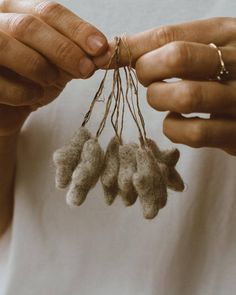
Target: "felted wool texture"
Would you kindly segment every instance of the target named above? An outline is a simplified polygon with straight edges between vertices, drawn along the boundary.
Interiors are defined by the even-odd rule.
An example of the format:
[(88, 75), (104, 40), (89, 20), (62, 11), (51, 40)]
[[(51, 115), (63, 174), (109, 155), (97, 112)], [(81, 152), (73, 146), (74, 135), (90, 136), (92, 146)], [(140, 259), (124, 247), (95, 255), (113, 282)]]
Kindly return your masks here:
[(180, 157), (180, 153), (178, 149), (174, 149), (170, 150), (162, 151), (162, 157), (161, 155), (160, 162), (161, 162), (167, 165), (168, 166), (170, 166), (175, 167), (178, 162)]
[(82, 127), (73, 135), (73, 136), (69, 144), (54, 152), (53, 157), (53, 161), (56, 168), (56, 187), (60, 189), (66, 188), (69, 184), (71, 181), (72, 174), (74, 170), (78, 164), (80, 160), (82, 150), (85, 142), (91, 138), (91, 134), (90, 133), (86, 128)]
[(162, 172), (166, 181), (168, 188), (174, 191), (179, 192), (183, 192), (185, 188), (185, 185), (182, 178), (178, 172), (174, 167), (169, 167), (164, 164), (162, 164), (160, 163), (159, 165)]
[(73, 206), (80, 206), (85, 200), (87, 196), (89, 191), (95, 186), (101, 174), (103, 168), (104, 160), (104, 153), (97, 139), (90, 139), (84, 144), (81, 156), (81, 160), (73, 173), (72, 177), (72, 181), (70, 185), (69, 190), (66, 197), (68, 205)]
[(151, 149), (155, 156), (155, 157), (158, 161), (158, 162), (166, 164), (168, 166), (176, 166), (176, 165), (178, 162), (180, 157), (180, 153), (178, 149), (167, 150), (165, 151), (161, 151), (154, 140), (150, 139), (147, 139), (147, 143), (149, 148)]
[(118, 193), (118, 177), (120, 161), (119, 160), (119, 152), (120, 142), (118, 137), (113, 137), (108, 145), (107, 150), (105, 156), (104, 164), (104, 168), (101, 177), (101, 182), (103, 187), (105, 198), (106, 204), (111, 205), (114, 201)]
[(160, 209), (166, 205), (167, 201), (167, 188), (162, 174), (157, 162), (154, 157), (152, 152), (148, 147), (144, 148), (140, 147), (136, 152), (137, 172), (133, 176), (133, 183), (138, 194), (143, 211), (143, 215), (145, 219), (152, 219), (156, 217)]
[(134, 204), (136, 202), (138, 195), (134, 187), (132, 179), (134, 174), (135, 173), (137, 169), (136, 158), (136, 150), (138, 149), (138, 145), (136, 144), (128, 144), (124, 145), (119, 146), (119, 156), (120, 164), (118, 176), (118, 182), (119, 194), (121, 197), (125, 206), (130, 206)]
[(147, 140), (148, 144), (148, 145), (157, 161), (165, 179), (168, 188), (175, 191), (180, 192), (184, 190), (185, 186), (182, 178), (178, 172), (175, 167), (180, 157), (180, 153), (177, 149), (161, 152), (157, 145), (155, 141), (149, 139)]

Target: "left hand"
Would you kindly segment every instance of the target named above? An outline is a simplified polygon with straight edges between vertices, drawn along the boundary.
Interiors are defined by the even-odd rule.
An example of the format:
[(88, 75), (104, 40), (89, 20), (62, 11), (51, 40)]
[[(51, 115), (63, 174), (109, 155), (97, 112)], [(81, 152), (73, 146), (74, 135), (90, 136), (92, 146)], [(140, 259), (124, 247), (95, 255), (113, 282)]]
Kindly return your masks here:
[(58, 97), (65, 87), (68, 82), (75, 78), (84, 79), (91, 77), (97, 69), (92, 61), (92, 57), (99, 56), (107, 51), (108, 43), (104, 34), (97, 28), (73, 13), (65, 7), (58, 3), (53, 1), (33, 0), (22, 1), (16, 0), (0, 0), (0, 136), (10, 136), (19, 132), (24, 122), (31, 113), (39, 108), (48, 104)]
[[(173, 142), (187, 145), (195, 148), (206, 147), (220, 148), (232, 155), (236, 155), (236, 18), (214, 18), (158, 28), (132, 36), (127, 37), (126, 41), (129, 45), (139, 80), (147, 89), (147, 96), (149, 104), (158, 111), (169, 111), (163, 125), (163, 132)], [(220, 67), (220, 60), (216, 49), (209, 47), (210, 42), (216, 44), (222, 52), (225, 64), (230, 73), (230, 77), (226, 82), (210, 81), (210, 78), (215, 77)], [(197, 117), (186, 118), (181, 114), (204, 113), (210, 114), (210, 119), (205, 119)], [(129, 64), (126, 50), (122, 47), (120, 60), (123, 66)], [(182, 79), (176, 82), (167, 83), (163, 80), (176, 77)]]

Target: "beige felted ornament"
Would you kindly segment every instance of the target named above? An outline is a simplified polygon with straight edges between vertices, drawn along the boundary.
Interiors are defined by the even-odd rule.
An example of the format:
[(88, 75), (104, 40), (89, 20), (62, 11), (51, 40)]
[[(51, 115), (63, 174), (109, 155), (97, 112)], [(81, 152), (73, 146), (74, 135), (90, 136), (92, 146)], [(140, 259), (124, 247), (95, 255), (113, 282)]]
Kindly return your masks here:
[[(115, 37), (116, 47), (108, 66), (114, 61), (115, 67), (113, 74), (113, 80), (111, 90), (106, 99), (104, 97), (105, 82), (108, 74), (107, 70), (84, 118), (82, 125), (69, 144), (58, 150), (54, 153), (53, 158), (56, 169), (56, 184), (57, 188), (65, 188), (70, 184), (66, 199), (69, 206), (80, 206), (85, 200), (90, 190), (96, 185), (99, 177), (102, 185), (105, 197), (105, 201), (107, 205), (112, 205), (119, 194), (125, 206), (132, 206), (136, 201), (139, 196), (144, 218), (148, 219), (152, 219), (156, 217), (160, 209), (164, 208), (167, 203), (167, 187), (177, 191), (182, 191), (185, 187), (182, 179), (175, 168), (180, 156), (178, 149), (161, 151), (157, 145), (153, 140), (147, 138), (145, 123), (141, 110), (139, 102), (138, 83), (138, 79), (135, 71), (132, 67), (132, 56), (125, 38)], [(126, 144), (123, 138), (123, 134), (125, 118), (127, 110), (129, 112), (137, 128), (139, 136), (139, 144), (133, 143)], [(87, 125), (91, 118), (95, 106), (103, 101), (105, 104), (105, 109), (96, 133), (93, 137), (88, 130)], [(111, 124), (114, 131), (114, 136), (109, 143), (105, 155), (99, 143), (99, 139), (107, 124), (109, 115)], [(125, 80), (125, 88), (123, 85), (119, 64), (120, 48), (121, 44), (126, 49), (129, 56), (130, 62), (129, 66), (123, 68)]]
[(143, 209), (143, 216), (147, 219), (152, 219), (157, 216), (159, 210), (165, 206), (167, 201), (167, 188), (162, 174), (157, 162), (154, 157), (152, 151), (146, 147), (145, 149), (141, 147), (136, 151), (137, 171), (133, 176), (133, 183), (136, 190), (139, 196), (140, 201)]
[(68, 205), (73, 206), (79, 206), (83, 203), (86, 198), (88, 193), (96, 184), (98, 180), (102, 170), (104, 161), (104, 154), (97, 140), (98, 139), (90, 139), (84, 144), (81, 156), (81, 160), (80, 162), (74, 171), (72, 177), (72, 181), (70, 185), (69, 190), (66, 197)]
[(111, 139), (111, 140), (108, 146), (105, 156), (104, 164), (104, 168), (101, 177), (101, 182), (103, 187), (105, 198), (106, 204), (111, 205), (114, 201), (116, 197), (118, 194), (118, 176), (120, 163), (119, 156), (119, 152), (120, 142), (119, 138), (116, 136)]
[(184, 190), (185, 186), (183, 181), (180, 175), (177, 171), (175, 167), (178, 161), (180, 156), (180, 152), (176, 149), (161, 152), (159, 148), (156, 143), (152, 139), (148, 139), (147, 142), (148, 146), (152, 151), (156, 160), (158, 162), (165, 179), (166, 182), (169, 189), (171, 189), (175, 191), (181, 192)]
[(174, 191), (179, 192), (183, 192), (185, 188), (185, 185), (182, 178), (178, 172), (174, 167), (169, 167), (165, 165), (161, 164), (160, 163), (160, 167), (161, 169), (167, 184), (168, 188)]
[(66, 188), (69, 184), (70, 183), (72, 174), (75, 168), (78, 164), (80, 160), (82, 150), (85, 143), (85, 142), (91, 138), (91, 134), (90, 133), (86, 128), (82, 127), (74, 134), (74, 135), (69, 143), (69, 144), (54, 152), (53, 157), (53, 161), (56, 168), (56, 187), (60, 189)]
[(134, 204), (138, 196), (138, 195), (133, 184), (133, 176), (137, 169), (136, 156), (136, 150), (138, 149), (138, 145), (136, 144), (128, 144), (124, 145), (121, 145), (119, 149), (119, 153), (120, 165), (118, 176), (118, 182), (119, 194), (121, 197), (125, 206), (130, 206)]

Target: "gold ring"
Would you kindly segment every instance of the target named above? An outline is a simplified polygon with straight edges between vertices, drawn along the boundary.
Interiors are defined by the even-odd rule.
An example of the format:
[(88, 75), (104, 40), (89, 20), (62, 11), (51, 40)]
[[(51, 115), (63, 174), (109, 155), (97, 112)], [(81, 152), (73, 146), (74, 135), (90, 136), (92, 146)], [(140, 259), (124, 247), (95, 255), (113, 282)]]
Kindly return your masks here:
[(230, 73), (226, 68), (223, 58), (223, 55), (221, 50), (213, 43), (212, 43), (208, 45), (211, 46), (209, 47), (216, 49), (219, 56), (220, 64), (221, 67), (217, 73), (215, 78), (214, 78), (210, 80), (224, 81), (228, 80)]

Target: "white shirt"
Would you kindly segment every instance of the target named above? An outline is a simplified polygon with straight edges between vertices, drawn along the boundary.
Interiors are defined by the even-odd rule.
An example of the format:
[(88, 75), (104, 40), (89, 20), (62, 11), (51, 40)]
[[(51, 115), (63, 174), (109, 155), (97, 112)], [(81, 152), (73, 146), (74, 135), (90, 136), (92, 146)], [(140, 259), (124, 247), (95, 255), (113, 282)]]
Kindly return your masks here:
[[(111, 207), (105, 205), (101, 187), (99, 183), (80, 208), (72, 210), (65, 203), (65, 191), (55, 190), (52, 157), (54, 150), (65, 144), (80, 125), (101, 78), (102, 73), (98, 73), (88, 81), (73, 81), (65, 90), (57, 100), (32, 115), (25, 124), (20, 137), (18, 151), (18, 166), (15, 187), (15, 208), (8, 262), (5, 267), (0, 295), (66, 295), (104, 295), (108, 294), (117, 295), (235, 295), (236, 286), (236, 158), (216, 149), (192, 149), (182, 145), (177, 145), (182, 155), (177, 167), (187, 185), (185, 193), (169, 192), (168, 206), (161, 211), (156, 219), (149, 221), (143, 219), (139, 200), (133, 207), (125, 208), (119, 197)], [(235, 16), (236, 2), (232, 0), (181, 0), (177, 1), (173, 0), (74, 0), (62, 2), (83, 18), (98, 26), (110, 39), (125, 32), (129, 34), (161, 25), (217, 16)], [(149, 133), (163, 149), (175, 146), (162, 133), (162, 122), (166, 114), (156, 112), (148, 106), (145, 97), (145, 89), (142, 89), (142, 107)], [(90, 129), (95, 132), (104, 106), (101, 102), (91, 120)], [(132, 121), (126, 122), (126, 140), (137, 140), (135, 126)], [(107, 127), (100, 141), (104, 149), (112, 133), (112, 129)]]

